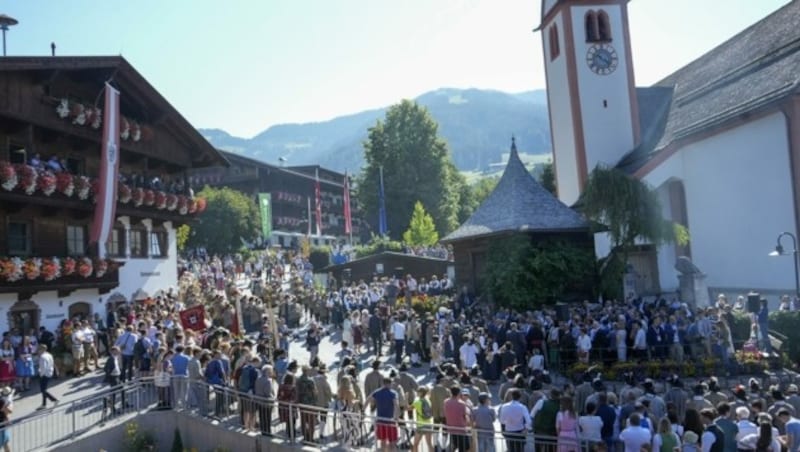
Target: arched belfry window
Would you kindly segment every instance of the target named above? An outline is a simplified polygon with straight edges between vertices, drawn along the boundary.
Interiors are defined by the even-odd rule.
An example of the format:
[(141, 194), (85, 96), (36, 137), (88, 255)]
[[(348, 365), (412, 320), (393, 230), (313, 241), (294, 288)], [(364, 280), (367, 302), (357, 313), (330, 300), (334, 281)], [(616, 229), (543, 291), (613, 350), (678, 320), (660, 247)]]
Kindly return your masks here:
[(608, 14), (604, 11), (600, 10), (597, 16), (598, 26), (598, 32), (599, 40), (603, 42), (608, 42), (612, 40), (612, 36), (611, 31), (610, 22)]
[(549, 30), (550, 59), (553, 60), (557, 58), (560, 53), (559, 38), (557, 25), (553, 25)]
[(597, 15), (595, 11), (590, 10), (586, 13), (585, 18), (585, 22), (586, 42), (598, 42), (599, 40), (598, 20)]

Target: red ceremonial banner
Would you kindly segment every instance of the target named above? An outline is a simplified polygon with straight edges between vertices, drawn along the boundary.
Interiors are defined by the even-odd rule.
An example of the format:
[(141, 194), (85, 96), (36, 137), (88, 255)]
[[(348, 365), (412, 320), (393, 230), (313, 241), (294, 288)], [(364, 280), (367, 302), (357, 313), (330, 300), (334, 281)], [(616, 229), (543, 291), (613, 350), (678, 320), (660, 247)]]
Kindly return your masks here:
[(179, 314), (182, 326), (184, 330), (189, 329), (200, 332), (206, 330), (205, 319), (205, 309), (203, 305), (198, 305), (180, 312)]

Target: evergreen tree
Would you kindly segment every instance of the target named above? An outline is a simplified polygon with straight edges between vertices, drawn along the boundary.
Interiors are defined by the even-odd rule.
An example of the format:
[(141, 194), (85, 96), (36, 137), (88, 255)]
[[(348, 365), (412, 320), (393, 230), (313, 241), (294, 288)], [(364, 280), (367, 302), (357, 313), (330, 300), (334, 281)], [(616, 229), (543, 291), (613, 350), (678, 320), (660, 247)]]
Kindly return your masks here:
[(439, 240), (439, 236), (437, 232), (432, 218), (425, 210), (421, 202), (417, 201), (409, 224), (409, 228), (403, 234), (403, 240), (406, 244), (414, 246), (424, 246), (436, 244)]
[(215, 188), (206, 186), (198, 195), (205, 198), (207, 202), (207, 208), (200, 216), (190, 232), (187, 247), (204, 247), (210, 255), (235, 251), (242, 247), (242, 239), (251, 243), (259, 234), (260, 228), (259, 211), (254, 200), (241, 192), (228, 188)]
[(420, 201), (428, 208), (437, 230), (446, 234), (458, 226), (459, 217), (465, 215), (460, 210), (464, 179), (453, 164), (446, 144), (438, 135), (438, 126), (425, 108), (410, 100), (404, 100), (399, 104), (390, 107), (385, 117), (370, 128), (364, 146), (366, 165), (359, 178), (357, 195), (365, 216), (377, 232), (379, 179), (380, 169), (383, 168), (384, 187), (388, 229), (390, 237), (398, 239), (414, 209), (415, 202)]

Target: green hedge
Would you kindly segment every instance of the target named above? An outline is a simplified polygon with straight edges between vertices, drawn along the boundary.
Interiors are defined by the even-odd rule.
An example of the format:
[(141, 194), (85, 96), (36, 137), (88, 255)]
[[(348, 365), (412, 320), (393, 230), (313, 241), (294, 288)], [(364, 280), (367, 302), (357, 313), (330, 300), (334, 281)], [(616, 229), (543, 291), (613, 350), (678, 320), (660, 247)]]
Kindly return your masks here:
[(313, 267), (316, 272), (330, 265), (331, 261), (331, 251), (330, 247), (326, 246), (316, 246), (311, 248), (309, 257), (309, 261)]
[(356, 257), (359, 258), (365, 257), (386, 251), (403, 252), (404, 248), (402, 242), (390, 240), (388, 237), (381, 237), (373, 235), (370, 241), (364, 245), (356, 247)]

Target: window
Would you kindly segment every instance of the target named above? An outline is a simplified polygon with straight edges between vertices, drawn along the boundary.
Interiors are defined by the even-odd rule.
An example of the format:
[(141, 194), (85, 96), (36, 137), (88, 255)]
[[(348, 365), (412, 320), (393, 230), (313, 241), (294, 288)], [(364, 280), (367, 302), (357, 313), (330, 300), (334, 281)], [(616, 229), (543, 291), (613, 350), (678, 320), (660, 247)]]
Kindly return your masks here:
[(67, 254), (71, 256), (80, 256), (84, 255), (86, 250), (85, 229), (83, 226), (71, 225), (67, 225)]
[(560, 52), (559, 39), (557, 26), (553, 25), (549, 30), (550, 57), (551, 61), (555, 59), (559, 56)]
[(13, 164), (23, 164), (27, 163), (27, 153), (25, 147), (17, 143), (11, 142), (9, 146), (9, 162)]
[(153, 257), (167, 257), (168, 253), (167, 232), (162, 229), (153, 229), (150, 234), (150, 255)]
[(31, 253), (32, 233), (32, 228), (30, 223), (24, 222), (8, 222), (8, 244), (9, 254), (16, 255), (26, 255)]
[(132, 229), (130, 230), (129, 237), (130, 253), (131, 257), (147, 257), (147, 231), (142, 228)]
[(125, 257), (125, 230), (123, 225), (118, 223), (112, 230), (109, 239), (107, 246), (107, 251), (109, 255), (117, 257)]
[(586, 42), (610, 42), (612, 39), (609, 16), (605, 11), (601, 10), (599, 12), (591, 11), (587, 12), (585, 19)]

